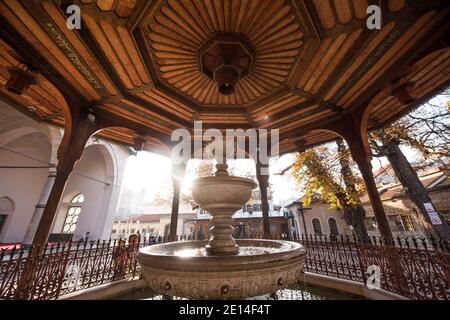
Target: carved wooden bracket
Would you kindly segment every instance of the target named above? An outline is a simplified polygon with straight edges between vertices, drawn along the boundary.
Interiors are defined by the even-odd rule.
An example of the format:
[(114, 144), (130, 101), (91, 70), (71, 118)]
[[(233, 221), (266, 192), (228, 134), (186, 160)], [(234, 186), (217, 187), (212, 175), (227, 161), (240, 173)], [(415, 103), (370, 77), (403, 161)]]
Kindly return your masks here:
[(391, 95), (397, 97), (402, 104), (405, 105), (409, 104), (415, 101), (417, 97), (417, 95), (414, 91), (414, 83), (412, 82), (405, 82), (401, 83), (397, 83), (393, 84), (393, 88), (391, 90)]
[(29, 67), (25, 64), (21, 64), (17, 67), (7, 68), (10, 75), (8, 80), (5, 86), (6, 86), (7, 90), (14, 93), (18, 95), (22, 95), (31, 85), (37, 85), (37, 73), (33, 69)]
[(138, 151), (142, 151), (144, 148), (144, 146), (146, 141), (144, 136), (140, 134), (139, 134), (135, 137), (134, 141), (134, 145), (133, 146), (134, 150)]
[(294, 142), (294, 143), (297, 148), (297, 150), (300, 154), (301, 153), (306, 151), (306, 141), (304, 139), (300, 139)]

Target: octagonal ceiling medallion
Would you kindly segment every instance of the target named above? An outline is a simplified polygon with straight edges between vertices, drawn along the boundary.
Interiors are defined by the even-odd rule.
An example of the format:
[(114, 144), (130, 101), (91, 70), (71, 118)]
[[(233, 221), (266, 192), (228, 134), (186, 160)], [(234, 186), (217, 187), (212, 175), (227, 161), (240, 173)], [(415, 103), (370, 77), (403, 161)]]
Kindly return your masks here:
[[(247, 105), (272, 92), (287, 82), (300, 50), (303, 33), (294, 13), (294, 8), (282, 0), (227, 0), (221, 1), (187, 0), (170, 0), (161, 4), (154, 12), (148, 27), (151, 31), (148, 35), (152, 56), (159, 70), (159, 81), (201, 104), (208, 105)], [(216, 57), (224, 53), (224, 48), (209, 46), (208, 43), (216, 41), (218, 35), (226, 35), (235, 44), (228, 48), (233, 53), (239, 55), (244, 66), (240, 66), (237, 78), (234, 73), (236, 65), (227, 71), (227, 81), (235, 81), (232, 90), (219, 86), (214, 77), (214, 72), (205, 71), (205, 65), (202, 66), (200, 55), (214, 49)]]
[(244, 37), (231, 33), (221, 33), (215, 35), (200, 48), (198, 54), (198, 62), (201, 71), (218, 84), (218, 92), (225, 95), (230, 95), (234, 93), (237, 82), (241, 80), (248, 75), (252, 67), (255, 56), (255, 51)]

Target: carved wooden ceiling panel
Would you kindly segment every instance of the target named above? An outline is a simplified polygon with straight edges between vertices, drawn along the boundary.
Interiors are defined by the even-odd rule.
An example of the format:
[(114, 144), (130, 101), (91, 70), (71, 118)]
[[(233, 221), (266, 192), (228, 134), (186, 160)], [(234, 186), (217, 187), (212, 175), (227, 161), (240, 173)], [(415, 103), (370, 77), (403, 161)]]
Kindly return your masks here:
[(136, 3), (137, 5), (138, 0), (79, 0), (85, 4), (90, 4), (95, 3), (98, 8), (102, 11), (107, 12), (114, 12), (118, 17), (123, 18), (127, 18), (133, 13), (136, 8)]
[[(450, 57), (448, 38), (450, 16), (448, 1), (391, 0), (378, 2), (384, 15), (381, 30), (369, 30), (366, 26), (368, 0), (129, 0), (74, 0), (81, 10), (82, 26), (80, 30), (67, 29), (64, 1), (36, 0), (0, 0), (0, 96), (37, 120), (63, 126), (65, 103), (61, 93), (74, 92), (93, 108), (131, 125), (132, 129), (114, 128), (103, 131), (101, 135), (129, 145), (137, 135), (145, 134), (148, 145), (157, 146), (155, 138), (168, 137), (177, 128), (192, 128), (194, 120), (202, 120), (205, 128), (280, 128), (282, 153), (294, 150), (299, 139), (310, 145), (330, 140), (329, 133), (311, 131), (330, 121), (339, 121), (340, 117), (370, 102), (369, 129), (388, 123), (418, 103), (450, 83)], [(256, 52), (248, 74), (237, 82), (234, 93), (225, 96), (218, 91), (217, 83), (201, 71), (198, 56), (198, 49), (217, 33), (233, 34), (246, 40)], [(6, 91), (5, 85), (10, 75), (7, 68), (16, 66), (24, 61), (39, 68), (38, 85), (32, 85), (22, 96)], [(409, 84), (416, 95), (413, 102), (400, 101), (391, 91), (394, 81)]]
[[(287, 4), (282, 0), (207, 1), (199, 0), (193, 1), (169, 0), (156, 9), (148, 27), (150, 31), (147, 35), (162, 79), (171, 86), (193, 98), (197, 102), (208, 105), (246, 105), (266, 95), (285, 83), (291, 72), (303, 42), (300, 21), (295, 15), (292, 6)], [(250, 74), (237, 84), (235, 93), (229, 96), (221, 94), (218, 90), (217, 84), (202, 73), (199, 69), (197, 53), (201, 45), (218, 32), (237, 33), (247, 38), (256, 51), (256, 60)]]
[[(417, 99), (425, 97), (435, 89), (440, 87), (450, 81), (450, 48), (446, 48), (434, 52), (414, 64), (408, 73), (404, 75), (405, 82), (410, 81), (414, 84), (413, 90)], [(382, 124), (388, 122), (396, 118), (396, 114), (404, 112), (408, 110), (408, 104), (403, 104), (398, 98), (391, 95), (386, 91), (382, 91), (373, 98), (370, 103), (372, 105), (370, 109), (372, 123), (376, 125)], [(396, 110), (396, 113), (393, 114), (392, 110)]]

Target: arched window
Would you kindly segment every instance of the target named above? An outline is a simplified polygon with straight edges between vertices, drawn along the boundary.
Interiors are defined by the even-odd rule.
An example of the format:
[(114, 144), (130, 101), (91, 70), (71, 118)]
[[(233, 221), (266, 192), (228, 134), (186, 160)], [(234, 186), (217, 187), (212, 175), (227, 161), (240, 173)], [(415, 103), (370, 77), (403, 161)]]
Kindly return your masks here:
[(0, 232), (1, 232), (4, 225), (6, 225), (6, 221), (9, 214), (10, 215), (14, 212), (15, 208), (15, 206), (14, 202), (11, 198), (7, 197), (0, 197)]
[(313, 230), (315, 235), (322, 235), (322, 230), (320, 220), (316, 218), (313, 218), (312, 220)]
[(76, 225), (78, 221), (81, 210), (81, 206), (84, 201), (84, 195), (80, 193), (73, 197), (69, 205), (66, 216), (63, 226), (62, 230), (62, 234), (73, 234), (76, 228)]
[(330, 233), (330, 238), (331, 240), (335, 240), (337, 235), (339, 234), (339, 233), (336, 220), (332, 217), (331, 216), (328, 220), (328, 222)]

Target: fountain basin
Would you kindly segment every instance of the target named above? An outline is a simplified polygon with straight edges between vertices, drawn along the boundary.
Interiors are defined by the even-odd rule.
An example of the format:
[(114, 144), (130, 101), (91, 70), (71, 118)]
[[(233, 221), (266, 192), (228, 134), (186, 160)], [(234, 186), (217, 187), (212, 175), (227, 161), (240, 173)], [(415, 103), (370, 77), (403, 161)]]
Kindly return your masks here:
[(301, 279), (303, 272), (303, 261), (307, 251), (301, 244), (287, 241), (257, 240), (235, 240), (240, 248), (239, 254), (226, 256), (212, 256), (207, 254), (205, 247), (208, 241), (190, 241), (161, 244), (143, 248), (138, 252), (136, 258), (141, 267), (143, 276), (150, 288), (162, 294), (192, 299), (241, 299), (271, 293), (296, 283)]

